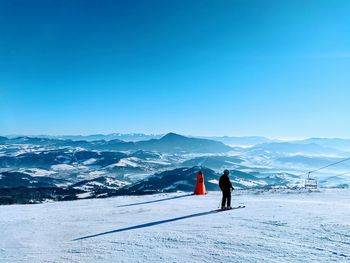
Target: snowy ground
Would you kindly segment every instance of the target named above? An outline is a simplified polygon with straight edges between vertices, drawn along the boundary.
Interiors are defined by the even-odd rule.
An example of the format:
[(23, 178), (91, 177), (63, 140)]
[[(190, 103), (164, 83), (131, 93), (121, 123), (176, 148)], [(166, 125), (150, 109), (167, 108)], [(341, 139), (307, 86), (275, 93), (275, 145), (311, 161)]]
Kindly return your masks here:
[(287, 194), (235, 195), (232, 202), (235, 206), (245, 204), (246, 208), (217, 213), (209, 212), (218, 206), (221, 193), (211, 192), (206, 196), (190, 196), (174, 198), (185, 194), (173, 194), (86, 200), (29, 205), (0, 206), (0, 262), (177, 262), (350, 262), (350, 190), (326, 190), (319, 193)]

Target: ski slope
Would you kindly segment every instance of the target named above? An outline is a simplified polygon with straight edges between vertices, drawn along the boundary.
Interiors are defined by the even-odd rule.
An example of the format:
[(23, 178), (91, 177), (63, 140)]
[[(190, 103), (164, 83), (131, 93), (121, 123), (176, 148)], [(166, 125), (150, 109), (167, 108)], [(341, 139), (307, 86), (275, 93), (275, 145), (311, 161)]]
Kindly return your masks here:
[(350, 190), (323, 190), (318, 193), (286, 193), (242, 194), (233, 196), (233, 206), (245, 204), (247, 208), (215, 213), (211, 211), (219, 206), (220, 192), (211, 192), (205, 196), (188, 196), (184, 193), (143, 196), (127, 196), (104, 199), (97, 199), (27, 205), (0, 206), (0, 262), (144, 262), (301, 262), (350, 262)]

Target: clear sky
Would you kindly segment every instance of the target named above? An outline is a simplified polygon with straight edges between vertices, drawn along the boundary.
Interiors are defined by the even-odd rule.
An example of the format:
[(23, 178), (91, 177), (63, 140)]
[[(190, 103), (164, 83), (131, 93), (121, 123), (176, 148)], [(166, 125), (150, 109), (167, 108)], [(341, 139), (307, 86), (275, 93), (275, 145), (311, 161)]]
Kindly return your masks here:
[(181, 0), (138, 1), (46, 0), (0, 0), (0, 134), (80, 134), (124, 132), (164, 133), (169, 131), (195, 135), (258, 135), (283, 138), (306, 137), (350, 137), (350, 1), (307, 0), (277, 1), (262, 0), (199, 1)]

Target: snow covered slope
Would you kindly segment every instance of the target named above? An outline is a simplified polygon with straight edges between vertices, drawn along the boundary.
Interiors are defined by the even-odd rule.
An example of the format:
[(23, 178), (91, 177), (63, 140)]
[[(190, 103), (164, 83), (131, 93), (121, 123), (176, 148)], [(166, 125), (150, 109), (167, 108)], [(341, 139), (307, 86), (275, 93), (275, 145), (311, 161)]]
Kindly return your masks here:
[(183, 193), (142, 196), (123, 196), (106, 199), (95, 199), (66, 202), (59, 202), (25, 206), (21, 205), (0, 206), (0, 231), (2, 235), (0, 242), (0, 262), (121, 262), (307, 262), (350, 262), (350, 190), (324, 190), (318, 193), (304, 193), (245, 195), (234, 195), (233, 205), (245, 204), (246, 208), (217, 213), (211, 211), (217, 208), (220, 198), (220, 192), (210, 192), (205, 196), (189, 196)]

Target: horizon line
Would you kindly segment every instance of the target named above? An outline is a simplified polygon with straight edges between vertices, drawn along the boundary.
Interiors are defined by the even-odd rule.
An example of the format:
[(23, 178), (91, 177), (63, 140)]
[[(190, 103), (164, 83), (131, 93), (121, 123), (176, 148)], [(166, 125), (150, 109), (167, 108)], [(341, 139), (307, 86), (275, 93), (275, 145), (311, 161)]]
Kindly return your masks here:
[(133, 135), (156, 136), (165, 136), (166, 134), (173, 133), (187, 137), (208, 138), (222, 138), (226, 137), (231, 138), (247, 138), (258, 137), (267, 139), (271, 140), (288, 141), (300, 141), (310, 139), (350, 139), (350, 137), (309, 137), (289, 136), (273, 137), (258, 135), (201, 135), (183, 134), (175, 132), (159, 133), (153, 133), (133, 132), (127, 133), (115, 132), (110, 133), (100, 133), (78, 134), (15, 134), (17, 133), (9, 134), (0, 134), (0, 136), (7, 137), (34, 137), (32, 138), (45, 136), (54, 137), (60, 137), (77, 136), (86, 137), (98, 135), (102, 136), (117, 135), (123, 136), (126, 135)]

